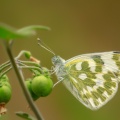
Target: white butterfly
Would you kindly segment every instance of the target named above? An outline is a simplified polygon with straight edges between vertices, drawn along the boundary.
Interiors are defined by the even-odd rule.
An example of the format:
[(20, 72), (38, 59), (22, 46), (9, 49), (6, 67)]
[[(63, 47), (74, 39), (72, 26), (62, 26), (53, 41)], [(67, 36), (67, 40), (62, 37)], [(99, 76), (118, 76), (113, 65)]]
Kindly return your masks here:
[(88, 108), (92, 110), (96, 110), (103, 106), (104, 105), (111, 99), (112, 99), (115, 94), (116, 93), (118, 88), (118, 84), (120, 80), (120, 52), (115, 51), (107, 52), (95, 53), (79, 55), (80, 56), (76, 56), (66, 61), (59, 56), (57, 56), (52, 52), (50, 48), (44, 46), (40, 43), (39, 45), (53, 54), (54, 54), (54, 57), (52, 58), (52, 62), (54, 65), (54, 71), (57, 77), (58, 81), (57, 83), (61, 81), (63, 82), (63, 83), (66, 87), (73, 95), (75, 98)]
[(66, 61), (59, 56), (55, 56), (52, 58), (52, 62), (54, 65), (55, 66), (54, 69), (58, 80), (63, 82), (63, 83), (67, 88), (73, 95), (78, 100), (84, 105), (92, 110), (96, 110), (103, 106), (104, 105), (114, 96), (117, 91), (118, 87), (118, 84), (120, 80), (120, 52), (103, 52), (101, 53), (95, 53), (87, 54), (76, 56)]

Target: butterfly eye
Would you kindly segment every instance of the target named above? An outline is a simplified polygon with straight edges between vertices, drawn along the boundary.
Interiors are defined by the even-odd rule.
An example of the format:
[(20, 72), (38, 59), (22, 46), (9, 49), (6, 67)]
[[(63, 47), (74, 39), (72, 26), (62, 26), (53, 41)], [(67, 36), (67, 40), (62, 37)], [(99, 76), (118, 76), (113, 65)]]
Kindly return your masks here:
[(58, 63), (58, 58), (59, 57), (55, 56), (52, 58), (52, 62), (54, 65)]
[(52, 59), (52, 63), (55, 65), (59, 65), (59, 64), (63, 63), (63, 59), (62, 58), (58, 56), (54, 56)]

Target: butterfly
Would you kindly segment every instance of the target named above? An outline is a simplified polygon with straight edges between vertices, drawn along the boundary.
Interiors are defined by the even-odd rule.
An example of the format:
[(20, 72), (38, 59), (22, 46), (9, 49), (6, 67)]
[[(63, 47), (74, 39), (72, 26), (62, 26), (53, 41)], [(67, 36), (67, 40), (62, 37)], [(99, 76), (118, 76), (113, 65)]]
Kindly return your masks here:
[(65, 61), (64, 59), (59, 56), (56, 56), (56, 55), (52, 58), (52, 62), (54, 66), (54, 70), (57, 77), (58, 81), (62, 81), (63, 83), (66, 87), (73, 95), (75, 98), (88, 108), (92, 110), (96, 110), (100, 108), (113, 98), (116, 93), (118, 88), (118, 84), (120, 80), (120, 52), (114, 51), (112, 51), (110, 52), (93, 53), (87, 54), (79, 55)]
[(83, 105), (92, 110), (97, 110), (103, 106), (113, 98), (116, 93), (118, 89), (118, 84), (120, 81), (120, 51), (112, 51), (108, 52), (92, 53), (79, 55), (67, 60), (65, 60), (59, 56), (55, 55), (55, 53), (38, 38), (39, 43), (38, 43), (41, 47), (45, 49), (54, 55), (53, 59), (52, 57), (52, 62), (54, 66), (53, 70), (55, 73), (57, 77), (58, 81), (54, 86), (60, 82), (64, 82), (63, 83), (66, 87), (73, 95), (76, 99), (82, 103)]

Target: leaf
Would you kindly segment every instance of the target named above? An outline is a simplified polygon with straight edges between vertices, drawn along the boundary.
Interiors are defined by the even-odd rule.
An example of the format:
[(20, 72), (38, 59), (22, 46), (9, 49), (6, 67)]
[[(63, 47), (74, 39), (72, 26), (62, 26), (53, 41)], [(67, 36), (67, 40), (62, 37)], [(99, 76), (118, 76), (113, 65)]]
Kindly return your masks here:
[(45, 26), (37, 25), (33, 25), (29, 26), (19, 29), (18, 30), (7, 25), (0, 23), (0, 38), (7, 40), (13, 39), (24, 38), (34, 35), (36, 32), (36, 30), (50, 30), (50, 28)]
[(27, 113), (20, 111), (21, 112), (16, 112), (16, 115), (20, 117), (25, 119), (26, 120), (36, 120), (36, 119)]
[(31, 35), (35, 33), (36, 30), (49, 30), (51, 29), (45, 26), (36, 25), (32, 25), (30, 26), (29, 26), (22, 28), (17, 31), (17, 33), (19, 33), (26, 36), (28, 35), (28, 37), (31, 33)]
[(0, 24), (0, 38), (5, 39), (9, 39), (13, 38), (20, 37), (19, 35), (15, 33), (16, 30), (15, 29), (8, 26), (4, 24)]

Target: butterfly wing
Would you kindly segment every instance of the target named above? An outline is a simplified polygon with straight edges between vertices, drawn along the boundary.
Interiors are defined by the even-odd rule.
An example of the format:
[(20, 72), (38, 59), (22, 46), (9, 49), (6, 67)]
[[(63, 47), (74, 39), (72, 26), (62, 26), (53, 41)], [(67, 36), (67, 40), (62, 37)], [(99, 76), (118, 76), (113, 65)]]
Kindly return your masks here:
[(119, 79), (120, 75), (120, 53), (118, 52), (105, 52), (103, 53), (97, 53), (80, 55), (70, 59), (65, 62), (65, 69), (66, 69), (68, 74), (66, 78), (63, 82), (70, 92), (83, 104), (87, 107), (93, 110), (97, 110), (98, 109), (108, 102), (115, 94), (117, 92)]

